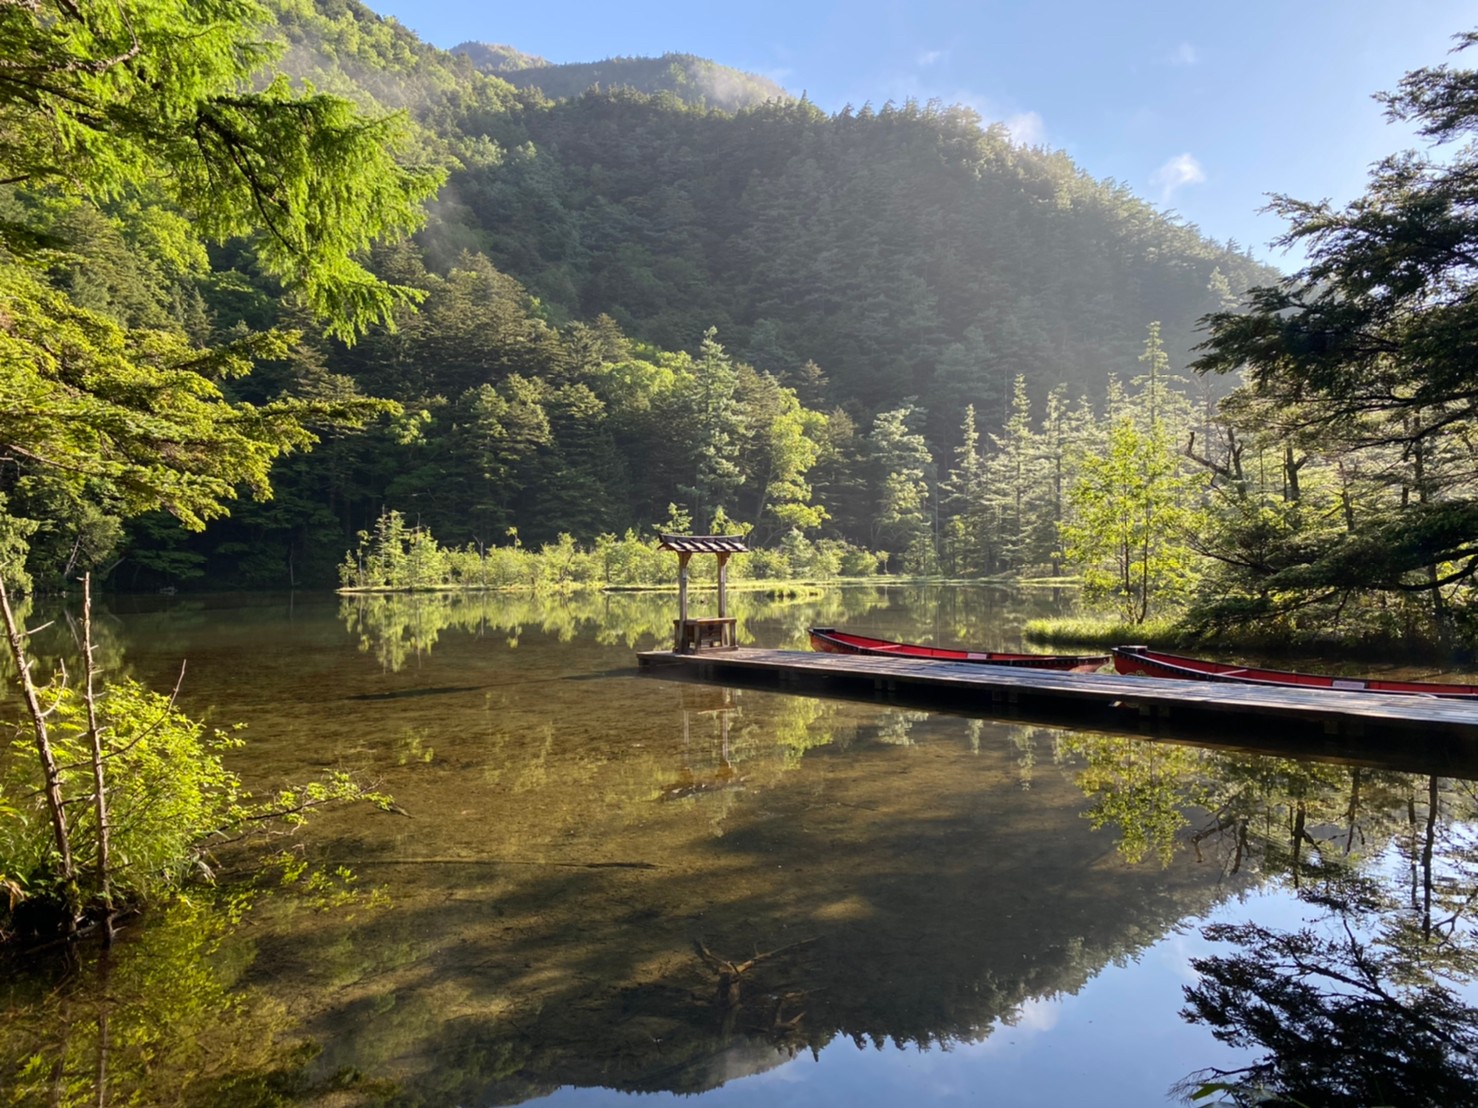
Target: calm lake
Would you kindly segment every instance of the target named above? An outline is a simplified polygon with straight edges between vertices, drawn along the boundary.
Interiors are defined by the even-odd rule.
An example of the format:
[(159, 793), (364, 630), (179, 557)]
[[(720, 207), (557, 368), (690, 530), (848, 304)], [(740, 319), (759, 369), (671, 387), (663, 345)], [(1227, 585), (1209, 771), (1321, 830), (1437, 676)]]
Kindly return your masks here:
[[(1474, 786), (1449, 767), (1309, 762), (1175, 742), (678, 681), (638, 672), (633, 653), (668, 641), (672, 596), (342, 598), (303, 594), (111, 599), (99, 623), (106, 666), (168, 689), (186, 661), (181, 707), (219, 727), (247, 724), (230, 764), (255, 791), (344, 769), (394, 796), (397, 811), (352, 808), (317, 815), (246, 904), (206, 897), (134, 923), (112, 955), (10, 967), (0, 991), (0, 1103), (439, 1105), (666, 1103), (695, 1095), (715, 1104), (1170, 1104), (1191, 1075), (1295, 1054), (1311, 1029), (1360, 999), (1418, 1006), (1445, 986), (1471, 1005), (1467, 976), (1476, 964)], [(799, 599), (737, 598), (742, 643), (803, 649), (808, 625), (834, 625), (895, 638), (1016, 649), (1022, 619), (1057, 610), (1053, 593), (946, 587), (842, 589)], [(1285, 996), (1290, 1042), (1225, 1044), (1192, 1015), (1184, 988), (1205, 981), (1192, 959), (1218, 959), (1220, 1015), (1254, 1010), (1262, 989)], [(1405, 1066), (1399, 1018), (1381, 1049)], [(242, 879), (227, 864), (218, 891), (230, 895)], [(62, 653), (65, 617), (45, 641)]]

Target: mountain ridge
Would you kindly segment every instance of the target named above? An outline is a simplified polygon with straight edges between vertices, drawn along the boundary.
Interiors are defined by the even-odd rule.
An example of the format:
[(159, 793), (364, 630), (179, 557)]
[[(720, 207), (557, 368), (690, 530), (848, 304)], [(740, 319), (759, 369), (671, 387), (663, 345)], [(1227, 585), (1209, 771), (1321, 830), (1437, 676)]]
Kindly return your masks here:
[(464, 41), (450, 52), (469, 57), (480, 71), (496, 76), (521, 89), (537, 88), (552, 100), (570, 99), (592, 89), (629, 89), (650, 95), (671, 94), (684, 104), (733, 112), (776, 99), (793, 99), (787, 91), (770, 79), (688, 53), (671, 52), (658, 56), (609, 57), (595, 62), (559, 63), (524, 53), (511, 46)]

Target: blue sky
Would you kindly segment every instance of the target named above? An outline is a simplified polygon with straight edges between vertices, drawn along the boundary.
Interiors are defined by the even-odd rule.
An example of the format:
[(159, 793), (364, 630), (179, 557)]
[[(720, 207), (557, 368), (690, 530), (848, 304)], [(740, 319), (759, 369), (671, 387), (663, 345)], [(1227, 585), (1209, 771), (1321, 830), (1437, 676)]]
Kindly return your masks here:
[[(631, 0), (619, 3), (570, 0), (554, 5), (477, 4), (462, 0), (367, 0), (442, 48), (470, 39), (507, 44), (560, 63), (684, 51), (769, 77), (827, 110), (911, 98), (970, 104), (988, 119), (1005, 121), (1022, 140), (1065, 150), (1092, 176), (1120, 180), (1146, 199), (1175, 211), (1217, 240), (1233, 239), (1286, 269), (1298, 261), (1266, 247), (1283, 229), (1277, 217), (1257, 214), (1269, 193), (1343, 201), (1359, 194), (1372, 161), (1414, 143), (1409, 133), (1387, 124), (1371, 93), (1392, 88), (1407, 69), (1444, 62), (1454, 33), (1478, 26), (1478, 0), (1246, 0), (1236, 3), (1152, 3), (1057, 0), (842, 2), (755, 0), (741, 4)], [(1478, 67), (1478, 48), (1458, 63)]]

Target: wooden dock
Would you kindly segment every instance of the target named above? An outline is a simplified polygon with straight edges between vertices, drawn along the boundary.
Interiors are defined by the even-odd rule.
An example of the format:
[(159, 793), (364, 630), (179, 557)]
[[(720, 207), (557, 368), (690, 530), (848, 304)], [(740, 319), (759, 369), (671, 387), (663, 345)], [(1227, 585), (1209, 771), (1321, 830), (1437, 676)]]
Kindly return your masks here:
[(690, 654), (655, 651), (638, 653), (638, 661), (654, 675), (775, 687), (788, 692), (823, 692), (987, 716), (1037, 718), (1072, 726), (1134, 732), (1170, 730), (1186, 735), (1205, 731), (1246, 736), (1238, 747), (1259, 748), (1264, 734), (1320, 740), (1399, 740), (1408, 745), (1429, 746), (1459, 755), (1458, 761), (1470, 766), (1478, 752), (1478, 703), (1403, 695), (1295, 689), (1101, 674), (1078, 675), (992, 665), (745, 648)]

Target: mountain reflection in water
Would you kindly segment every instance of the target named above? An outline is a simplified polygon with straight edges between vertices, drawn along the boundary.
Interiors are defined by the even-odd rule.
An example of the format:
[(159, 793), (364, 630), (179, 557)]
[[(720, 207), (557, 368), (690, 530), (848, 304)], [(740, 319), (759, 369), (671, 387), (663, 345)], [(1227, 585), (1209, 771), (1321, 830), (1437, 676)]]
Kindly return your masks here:
[[(153, 681), (189, 656), (186, 709), (251, 725), (237, 769), (259, 787), (330, 765), (373, 775), (411, 818), (361, 810), (328, 814), (311, 827), (306, 856), (328, 870), (344, 865), (389, 896), (388, 906), (260, 893), (245, 928), (203, 952), (197, 943), (174, 978), (222, 981), (239, 1013), (260, 1013), (259, 1048), (216, 1073), (177, 1044), (166, 1064), (130, 1066), (127, 1006), (110, 1013), (111, 1098), (204, 1103), (229, 1085), (235, 1103), (511, 1104), (572, 1087), (738, 1096), (773, 1101), (776, 1086), (737, 1080), (819, 1054), (858, 1075), (873, 1046), (959, 1050), (997, 1103), (1028, 1103), (1058, 1076), (1039, 1069), (1012, 1076), (987, 1047), (1024, 1033), (1027, 1014), (1086, 995), (1096, 977), (1124, 995), (1110, 1022), (1135, 1027), (1124, 1059), (1094, 1052), (1123, 1027), (1039, 1027), (1058, 1059), (1093, 1058), (1076, 1091), (1094, 1104), (1168, 1102), (1172, 1083), (1202, 1069), (1234, 1099), (1241, 1081), (1275, 1082), (1278, 1066), (1243, 1072), (1291, 1044), (1262, 1042), (1232, 1015), (1277, 984), (1291, 957), (1273, 933), (1298, 934), (1301, 914), (1331, 913), (1401, 954), (1377, 968), (1378, 993), (1426, 1018), (1423, 997), (1437, 997), (1454, 1043), (1421, 1040), (1406, 1058), (1464, 1057), (1463, 982), (1474, 965), (1471, 783), (838, 701), (628, 677), (630, 652), (670, 633), (671, 598), (403, 597), (248, 605), (219, 615), (211, 606), (117, 615), (118, 663)], [(896, 638), (1012, 645), (1011, 628), (1043, 598), (973, 589), (835, 591), (814, 602), (738, 598), (741, 635), (764, 646), (800, 646), (806, 625), (851, 620)], [(0, 1035), (0, 1089), (34, 1057), (31, 1087), (48, 1100), (52, 1072), (72, 1072), (80, 1104), (96, 1063), (101, 1002), (83, 974), (64, 985), (23, 977), (9, 985), (10, 1017)], [(1152, 962), (1193, 939), (1208, 998), (1143, 1004)], [(1213, 912), (1230, 926), (1251, 919), (1266, 933), (1218, 931), (1210, 944), (1176, 933)], [(924, 1081), (872, 1098), (949, 1099)], [(110, 972), (162, 932), (146, 921)], [(181, 1002), (177, 1040), (194, 1034), (202, 1013)], [(844, 1075), (835, 1088), (869, 1099)]]

